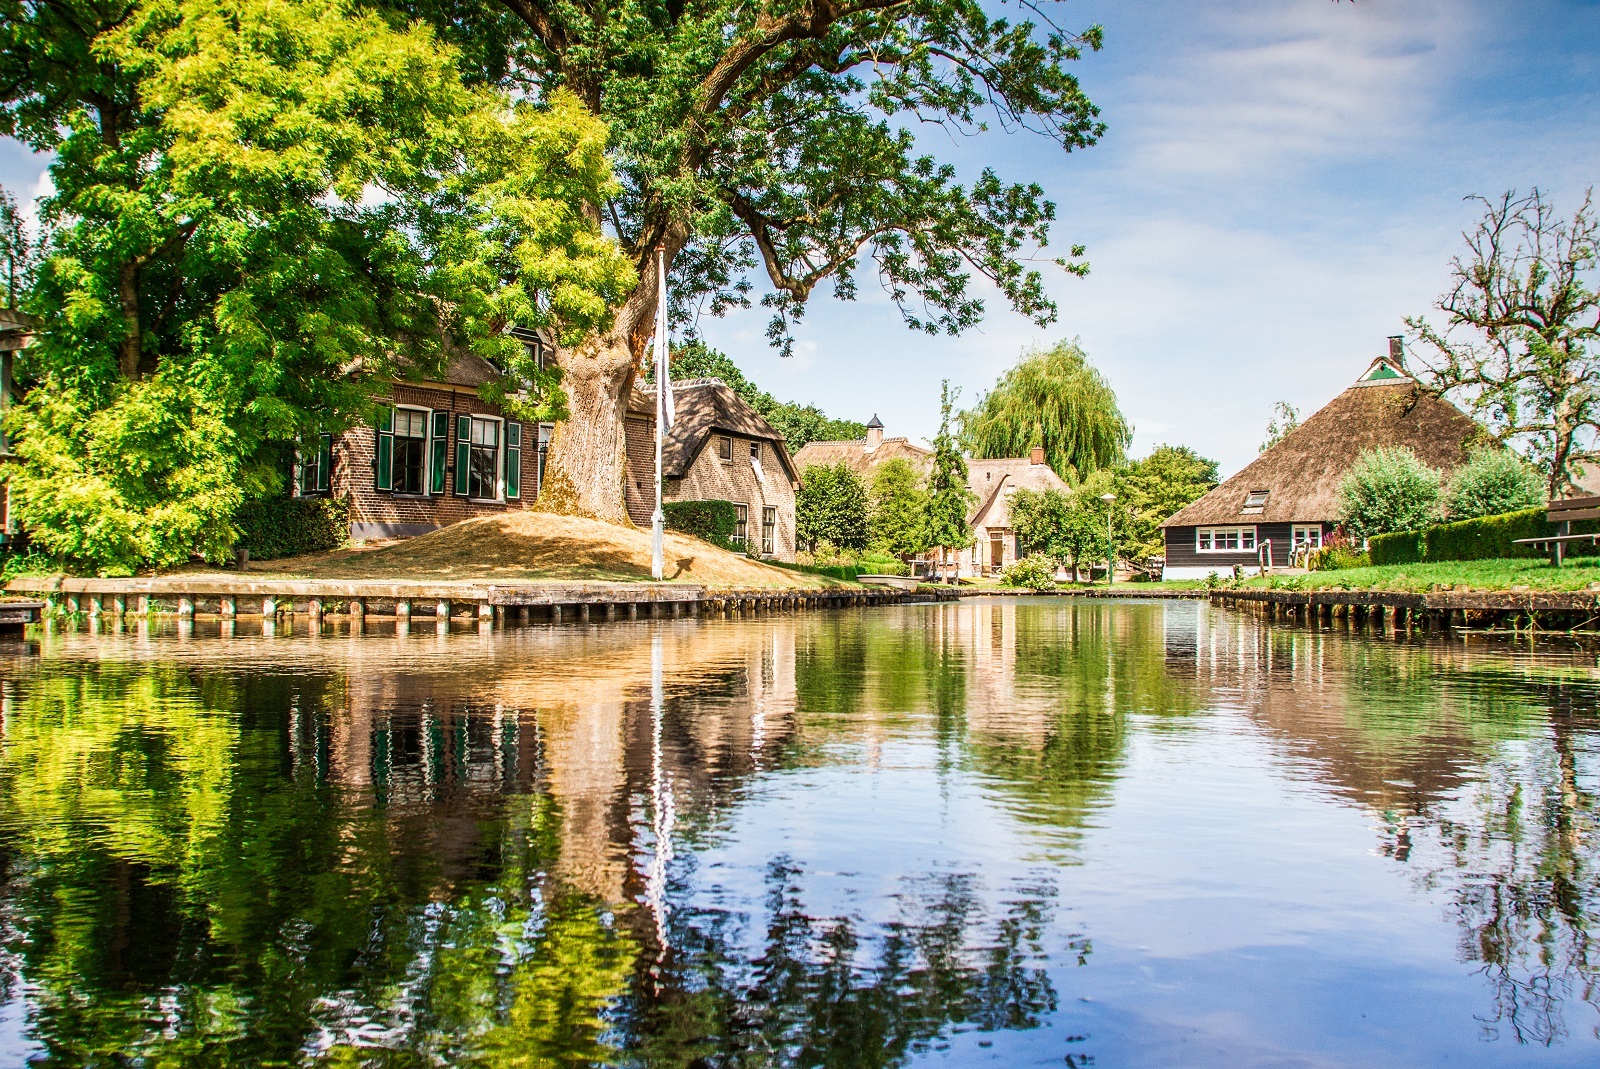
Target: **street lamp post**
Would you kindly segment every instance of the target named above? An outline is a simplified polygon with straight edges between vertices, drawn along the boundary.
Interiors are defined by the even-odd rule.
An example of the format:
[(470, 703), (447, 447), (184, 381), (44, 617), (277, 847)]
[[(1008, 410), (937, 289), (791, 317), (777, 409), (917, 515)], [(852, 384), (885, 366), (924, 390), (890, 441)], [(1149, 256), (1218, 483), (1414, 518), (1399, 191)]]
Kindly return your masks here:
[(1114, 586), (1114, 554), (1112, 524), (1112, 505), (1116, 496), (1112, 493), (1108, 492), (1100, 496), (1107, 506), (1107, 573), (1108, 587)]

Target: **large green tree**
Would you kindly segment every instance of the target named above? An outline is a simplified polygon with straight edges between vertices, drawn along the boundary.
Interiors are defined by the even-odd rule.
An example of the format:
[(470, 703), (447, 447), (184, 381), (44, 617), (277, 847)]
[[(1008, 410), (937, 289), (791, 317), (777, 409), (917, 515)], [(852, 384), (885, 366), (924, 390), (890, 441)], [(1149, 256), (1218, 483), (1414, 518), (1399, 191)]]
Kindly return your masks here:
[[(993, 17), (981, 0), (856, 0), (852, 2), (711, 0), (666, 5), (635, 0), (388, 0), (407, 12), (425, 15), (479, 58), (485, 78), (503, 79), (537, 98), (566, 87), (611, 126), (620, 193), (608, 199), (601, 214), (639, 270), (639, 283), (606, 328), (558, 354), (572, 415), (552, 440), (543, 506), (627, 523), (623, 497), (625, 401), (654, 329), (658, 284), (655, 249), (662, 247), (672, 282), (673, 316), (685, 323), (699, 309), (715, 314), (750, 303), (758, 271), (771, 286), (760, 301), (773, 312), (770, 335), (781, 347), (820, 285), (852, 300), (862, 274), (880, 281), (912, 329), (953, 334), (979, 323), (985, 308), (971, 281), (976, 273), (1020, 313), (1043, 325), (1055, 317), (1040, 271), (1028, 265), (1047, 240), (1056, 209), (1036, 183), (1007, 183), (987, 167), (965, 178), (929, 150), (951, 134), (1028, 130), (1065, 151), (1087, 146), (1099, 138), (1103, 124), (1069, 68), (1084, 50), (1101, 47), (1099, 27), (1073, 32), (1053, 21), (1054, 3), (1030, 3), (1021, 21)], [(1080, 248), (1057, 262), (1081, 272)], [(938, 127), (938, 135), (919, 142), (919, 132)]]
[(961, 442), (977, 458), (1027, 457), (1033, 447), (1043, 446), (1047, 463), (1070, 484), (1095, 471), (1120, 464), (1133, 433), (1121, 412), (1111, 387), (1091, 365), (1077, 342), (1061, 342), (1050, 349), (1028, 351), (973, 408), (960, 414)]
[(824, 543), (845, 550), (865, 549), (869, 539), (869, 500), (864, 482), (848, 465), (841, 463), (836, 465), (810, 465), (801, 472), (801, 486), (796, 499), (797, 540), (804, 548), (813, 549)]
[(1127, 536), (1118, 552), (1132, 564), (1141, 565), (1165, 553), (1165, 540), (1160, 525), (1180, 510), (1206, 494), (1219, 483), (1218, 463), (1202, 457), (1189, 447), (1160, 445), (1144, 458), (1118, 471), (1118, 492), (1129, 508)]
[(929, 497), (922, 474), (905, 458), (893, 458), (877, 466), (869, 488), (870, 500), (869, 528), (873, 548), (897, 557), (907, 557), (926, 552), (929, 548), (927, 510)]
[(232, 516), (245, 497), (272, 491), (283, 475), (262, 453), (266, 444), (346, 426), (368, 414), (378, 382), (424, 371), (445, 359), (453, 339), (499, 361), (509, 374), (492, 392), (553, 416), (562, 411), (554, 375), (542, 375), (502, 327), (549, 325), (572, 340), (590, 333), (634, 282), (633, 269), (601, 232), (593, 212), (610, 191), (605, 128), (572, 93), (550, 93), (537, 105), (463, 82), (456, 52), (423, 25), (404, 26), (346, 0), (0, 1), (0, 131), (52, 154), (53, 193), (40, 204), (51, 237), (25, 306), (42, 320), (39, 341), (26, 355), (37, 385), (10, 418), (23, 464), (10, 476), (15, 514), (46, 547), (114, 570), (223, 555), (233, 541)]
[(968, 468), (951, 427), (953, 408), (957, 394), (952, 392), (947, 379), (942, 385), (940, 429), (934, 440), (933, 466), (928, 479), (927, 534), (929, 546), (958, 550), (970, 545), (973, 540), (970, 513), (976, 501), (968, 482)]

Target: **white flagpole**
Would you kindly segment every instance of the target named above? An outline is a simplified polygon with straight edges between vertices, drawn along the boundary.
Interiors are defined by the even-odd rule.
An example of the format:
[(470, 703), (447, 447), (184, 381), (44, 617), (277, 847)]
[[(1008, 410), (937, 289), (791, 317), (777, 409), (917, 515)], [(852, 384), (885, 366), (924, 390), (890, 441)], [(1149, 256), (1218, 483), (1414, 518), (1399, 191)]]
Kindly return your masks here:
[(654, 365), (657, 389), (655, 449), (655, 507), (652, 518), (652, 577), (659, 582), (664, 577), (664, 515), (662, 505), (663, 484), (662, 467), (663, 440), (667, 415), (666, 394), (669, 372), (666, 359), (666, 294), (664, 248), (658, 244), (656, 248), (659, 285), (654, 358)]

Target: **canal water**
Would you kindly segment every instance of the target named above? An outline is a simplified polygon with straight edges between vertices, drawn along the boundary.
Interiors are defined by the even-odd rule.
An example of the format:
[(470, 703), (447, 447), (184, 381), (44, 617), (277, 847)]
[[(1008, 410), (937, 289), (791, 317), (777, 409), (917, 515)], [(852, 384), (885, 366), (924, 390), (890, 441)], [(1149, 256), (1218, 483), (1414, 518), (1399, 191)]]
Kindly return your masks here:
[(1600, 676), (1594, 651), (1285, 628), (1204, 604), (1017, 599), (719, 620), (650, 621), (478, 631), (259, 636), (146, 626), (59, 633), (0, 650), (0, 1066), (1099, 1066), (1600, 1065)]

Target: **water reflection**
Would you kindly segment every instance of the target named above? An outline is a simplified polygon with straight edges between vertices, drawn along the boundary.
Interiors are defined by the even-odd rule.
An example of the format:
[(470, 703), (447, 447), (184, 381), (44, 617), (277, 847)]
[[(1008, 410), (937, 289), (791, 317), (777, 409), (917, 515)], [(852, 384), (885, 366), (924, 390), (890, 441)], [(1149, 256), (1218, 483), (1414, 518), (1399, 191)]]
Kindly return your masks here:
[[(1194, 603), (1115, 605), (1000, 601), (849, 613), (515, 630), (498, 634), (248, 637), (153, 632), (57, 635), (4, 667), (0, 772), (0, 1060), (51, 1065), (897, 1066), (927, 1060), (1158, 1063), (1161, 1029), (1201, 1017), (1202, 996), (1150, 983), (1148, 970), (1200, 960), (1159, 942), (1162, 920), (1209, 908), (1196, 892), (1261, 895), (1242, 863), (1230, 874), (1182, 849), (1200, 831), (1246, 862), (1282, 851), (1273, 829), (1196, 817), (1283, 791), (1334, 844), (1356, 818), (1367, 826), (1370, 859), (1320, 891), (1391, 911), (1419, 903), (1454, 936), (1361, 964), (1378, 979), (1425, 973), (1411, 1062), (1500, 1057), (1535, 1048), (1579, 1065), (1597, 1053), (1595, 791), (1600, 773), (1594, 656), (1357, 637), (1312, 629), (1275, 629)], [(1235, 1064), (1391, 1049), (1359, 1021), (1289, 1026), (1241, 998), (1228, 1008), (1262, 1049), (1191, 1044), (1190, 1064)], [(1268, 910), (1292, 934), (1293, 970), (1333, 1008), (1344, 995), (1329, 963), (1349, 936), (1288, 887)], [(1156, 852), (1148, 871), (1120, 862), (1127, 833)], [(1235, 953), (1228, 983), (1249, 987), (1254, 951)]]

